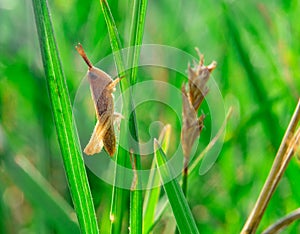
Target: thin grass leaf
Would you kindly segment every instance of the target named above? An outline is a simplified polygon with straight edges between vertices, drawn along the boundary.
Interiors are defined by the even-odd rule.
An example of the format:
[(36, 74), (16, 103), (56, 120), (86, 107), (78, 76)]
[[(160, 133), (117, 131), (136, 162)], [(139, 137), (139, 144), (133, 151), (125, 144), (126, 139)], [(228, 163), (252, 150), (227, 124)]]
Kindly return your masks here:
[[(134, 85), (136, 82), (137, 70), (137, 66), (139, 61), (140, 53), (140, 48), (141, 47), (137, 46), (142, 44), (147, 4), (147, 0), (135, 0), (133, 4), (133, 10), (131, 27), (130, 40), (130, 46), (133, 46), (133, 49), (129, 50), (128, 61), (127, 61), (130, 66), (130, 85)], [(130, 211), (130, 233), (142, 233), (142, 225), (143, 221), (142, 212), (142, 191), (138, 189), (131, 190), (131, 200)], [(130, 134), (132, 134), (135, 141), (138, 142), (137, 128), (136, 121), (136, 116), (134, 111), (130, 116), (129, 129), (130, 127)], [(139, 155), (133, 155), (134, 159), (137, 163), (137, 170), (141, 169), (140, 159)], [(137, 177), (138, 185), (140, 182)]]
[[(133, 14), (131, 29), (131, 45), (134, 46), (133, 50), (129, 50), (128, 64), (131, 64), (130, 75), (130, 85), (132, 86), (136, 82), (137, 68), (138, 63), (140, 54), (140, 47), (137, 47), (138, 44), (139, 46), (142, 42), (146, 11), (147, 1), (142, 0), (140, 1), (134, 1)], [(137, 188), (131, 190), (130, 203), (130, 233), (142, 233), (143, 222), (142, 197), (142, 191), (139, 186), (141, 186), (140, 181), (138, 178), (138, 174), (136, 174), (137, 178)], [(135, 141), (138, 142), (137, 124), (135, 111), (130, 113), (129, 125), (130, 133)], [(136, 164), (136, 170), (140, 170), (141, 168), (140, 156), (134, 153), (133, 157)], [(132, 100), (130, 97), (130, 107), (134, 106), (133, 105)], [(139, 152), (138, 146), (136, 147), (134, 152)], [(135, 145), (134, 141), (131, 145)]]
[[(138, 141), (138, 137), (135, 112), (133, 110), (133, 105), (130, 91), (128, 92), (123, 92), (131, 86), (127, 79), (125, 72), (124, 60), (120, 51), (122, 47), (120, 41), (118, 32), (108, 4), (106, 0), (100, 0), (101, 6), (107, 26), (109, 34), (112, 50), (114, 53), (114, 57), (118, 72), (120, 77), (124, 77), (121, 82), (121, 88), (123, 95), (123, 115), (129, 118), (128, 124), (125, 120), (121, 122), (120, 133), (120, 145), (127, 145), (136, 153), (132, 155), (136, 163), (136, 171), (140, 170), (141, 166), (139, 153), (139, 149), (134, 145), (138, 145), (134, 142), (128, 142), (128, 134), (130, 134), (137, 143)], [(123, 189), (114, 186), (111, 210), (112, 223), (111, 226), (111, 233), (120, 233), (122, 224), (122, 220), (124, 212), (127, 208), (125, 201), (127, 191)], [(136, 189), (131, 191), (131, 206), (130, 206), (132, 217), (130, 217), (130, 231), (133, 233), (141, 233), (142, 229), (142, 190)], [(117, 158), (116, 160), (119, 165), (125, 167), (128, 161), (128, 153), (121, 147), (119, 147)], [(119, 172), (115, 171), (116, 176), (115, 180), (124, 179), (126, 175), (121, 175)], [(137, 178), (139, 188), (140, 180)], [(126, 130), (129, 129), (129, 132)]]
[(82, 233), (99, 233), (93, 202), (80, 147), (77, 133), (73, 125), (73, 121), (71, 104), (65, 78), (62, 69), (51, 21), (46, 0), (33, 0), (33, 5), (40, 46), (46, 78), (55, 124), (67, 178), (71, 195)]
[(158, 202), (156, 209), (154, 220), (153, 224), (152, 225), (149, 230), (149, 233), (159, 221), (163, 215), (166, 210), (167, 210), (168, 204), (168, 199), (166, 195), (164, 195)]
[(142, 233), (142, 210), (142, 205), (141, 203), (142, 199), (142, 195), (141, 190), (133, 191), (131, 191), (130, 198), (130, 233), (135, 234)]
[(153, 159), (151, 167), (151, 172), (149, 176), (148, 185), (147, 187), (152, 189), (150, 189), (146, 190), (143, 207), (143, 220), (144, 218), (143, 227), (143, 233), (149, 233), (154, 222), (155, 211), (159, 200), (159, 197), (161, 189), (162, 188), (158, 187), (152, 188), (153, 185), (159, 184), (160, 179), (158, 173), (154, 173), (156, 172), (156, 164), (155, 159)]
[(112, 49), (115, 62), (118, 72), (119, 77), (126, 77), (121, 80), (121, 90), (123, 91), (129, 88), (129, 82), (127, 81), (127, 77), (125, 76), (125, 72), (124, 59), (120, 51), (123, 47), (122, 47), (118, 31), (112, 14), (108, 4), (106, 0), (100, 0), (100, 3), (107, 27), (110, 40), (110, 44)]
[[(139, 180), (138, 171), (141, 170), (141, 166), (140, 155), (138, 154), (132, 154), (133, 159), (135, 163), (135, 168), (133, 169), (137, 172), (136, 175), (135, 173), (137, 182), (136, 183), (136, 187), (133, 189), (131, 189), (130, 196), (130, 233), (132, 233), (137, 234), (142, 233), (143, 221), (143, 208), (142, 210), (143, 205), (142, 194), (141, 185), (141, 181)], [(130, 115), (129, 124), (130, 135), (132, 135), (135, 142), (138, 142), (138, 138), (136, 120), (135, 112), (134, 109)], [(131, 145), (130, 143), (130, 149), (134, 149), (133, 148), (135, 144), (134, 141)], [(139, 152), (138, 146), (135, 147), (135, 152)], [(132, 103), (132, 99), (130, 97), (130, 103)]]
[(177, 223), (177, 226), (181, 234), (190, 233), (199, 233), (196, 224), (189, 207), (187, 201), (179, 184), (176, 179), (176, 178), (170, 181), (171, 172), (166, 163), (167, 159), (165, 154), (161, 148), (157, 140), (155, 140), (154, 144), (155, 156), (162, 182), (174, 215)]
[[(135, 84), (137, 79), (137, 66), (139, 61), (140, 53), (140, 47), (137, 45), (141, 45), (142, 43), (145, 21), (147, 4), (147, 0), (135, 0), (133, 4), (133, 11), (131, 27), (130, 40), (130, 46), (133, 46), (133, 50), (129, 50), (128, 62), (130, 65), (130, 84), (131, 86)], [(142, 233), (143, 221), (142, 212), (143, 214), (142, 205), (142, 191), (137, 187), (137, 189), (131, 190), (131, 194), (130, 216), (130, 233)], [(138, 139), (136, 115), (134, 111), (130, 115), (129, 125), (130, 133), (133, 137), (136, 142), (138, 142)], [(141, 169), (140, 155), (133, 155), (134, 160), (136, 163), (136, 171)], [(140, 181), (137, 175), (137, 186), (140, 186)], [(135, 152), (139, 152), (139, 150), (136, 146)], [(132, 108), (132, 101), (130, 97), (131, 106)]]
[(40, 173), (25, 157), (21, 156), (17, 156), (13, 161), (13, 157), (5, 161), (6, 168), (9, 175), (17, 185), (24, 193), (26, 198), (39, 210), (43, 211), (47, 210), (47, 219), (53, 223), (55, 227), (59, 229), (61, 233), (80, 233), (78, 224), (75, 219), (75, 215), (74, 210), (70, 206), (56, 191), (43, 177)]
[(141, 191), (139, 187), (140, 184), (139, 179), (136, 168), (136, 157), (134, 157), (131, 152), (132, 168), (134, 172), (134, 177), (132, 183), (131, 191), (130, 196), (130, 233), (139, 234), (137, 233), (142, 233), (142, 207), (141, 203), (142, 199), (142, 195)]
[(133, 5), (133, 10), (131, 26), (130, 35), (130, 41), (129, 46), (132, 46), (133, 48), (129, 50), (128, 59), (128, 63), (130, 68), (130, 81), (133, 86), (135, 84), (137, 79), (137, 75), (138, 63), (140, 55), (140, 45), (142, 45), (143, 36), (145, 23), (148, 0), (134, 0)]
[[(156, 164), (155, 157), (152, 162), (151, 169), (151, 173), (149, 177), (148, 184), (147, 188), (152, 188), (147, 190), (146, 189), (143, 207), (143, 212), (144, 210), (143, 217), (144, 220), (143, 225), (143, 233), (149, 233), (154, 223), (154, 218), (156, 209), (159, 199), (161, 188), (160, 186), (153, 188), (154, 185), (158, 185), (160, 180), (159, 175), (159, 174), (154, 172), (156, 172)], [(159, 142), (161, 145), (164, 152), (167, 152), (169, 147), (171, 132), (171, 125), (167, 124), (163, 129), (161, 133), (159, 138)]]
[[(109, 35), (111, 47), (113, 52), (114, 58), (119, 75), (119, 77), (125, 76), (125, 69), (122, 56), (119, 50), (122, 48), (118, 32), (111, 12), (108, 4), (106, 0), (100, 0), (101, 7), (106, 23)], [(117, 234), (121, 232), (122, 224), (124, 213), (127, 209), (126, 201), (128, 196), (128, 192), (124, 189), (113, 186), (112, 199), (110, 216), (111, 220), (111, 234)], [(116, 162), (121, 166), (126, 167), (128, 154), (122, 147), (118, 147), (118, 153), (116, 157)], [(121, 121), (120, 130), (120, 141), (123, 144), (128, 145), (127, 138), (127, 129), (125, 121)], [(129, 88), (129, 83), (127, 80), (127, 76), (121, 80), (120, 84), (122, 92), (128, 88)], [(118, 171), (116, 166), (115, 173), (115, 184), (117, 184), (119, 179), (125, 178), (125, 175), (123, 175)], [(125, 111), (127, 108), (122, 109)], [(122, 114), (126, 117), (125, 113)]]

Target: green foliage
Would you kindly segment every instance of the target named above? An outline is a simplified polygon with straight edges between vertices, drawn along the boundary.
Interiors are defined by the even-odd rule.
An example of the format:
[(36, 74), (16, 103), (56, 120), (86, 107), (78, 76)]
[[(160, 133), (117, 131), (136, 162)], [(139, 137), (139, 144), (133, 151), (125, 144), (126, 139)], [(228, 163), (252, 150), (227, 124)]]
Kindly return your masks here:
[(67, 178), (69, 185), (70, 191), (80, 227), (83, 233), (99, 233), (95, 213), (94, 207), (83, 161), (81, 150), (78, 141), (77, 132), (73, 125), (72, 110), (65, 78), (64, 77), (52, 27), (52, 24), (46, 0), (33, 0), (33, 4), (37, 28), (43, 62), (46, 78), (55, 125), (62, 155)]
[[(151, 189), (146, 190), (145, 195), (143, 207), (144, 212), (143, 215), (144, 222), (143, 223), (143, 232), (146, 233), (150, 232), (154, 225), (155, 212), (157, 208), (161, 189), (160, 188), (160, 182), (159, 184), (160, 179), (159, 174), (157, 170), (156, 162), (155, 158), (154, 158), (151, 165), (151, 169), (153, 170), (149, 177), (148, 184), (148, 188), (153, 188)], [(161, 133), (159, 138), (159, 142), (161, 145), (162, 149), (164, 152), (168, 152), (170, 140), (171, 132), (171, 127), (170, 125), (166, 125), (163, 129)]]
[[(114, 58), (116, 65), (118, 71), (119, 77), (123, 77), (121, 84), (121, 89), (125, 90), (129, 88), (130, 84), (128, 81), (128, 77), (126, 77), (125, 72), (124, 60), (120, 51), (122, 47), (120, 40), (118, 31), (113, 17), (107, 1), (104, 0), (100, 2), (102, 10), (106, 23), (110, 40), (110, 44), (114, 54)], [(122, 229), (122, 223), (125, 211), (128, 210), (126, 201), (128, 196), (128, 192), (124, 189), (116, 186), (113, 186), (111, 209), (110, 215), (113, 217), (111, 225), (110, 233), (115, 234), (120, 233)], [(128, 160), (128, 153), (121, 147), (119, 147), (118, 152), (116, 159), (117, 164), (126, 167), (126, 163)], [(122, 120), (120, 128), (121, 132), (120, 140), (124, 145), (128, 145), (127, 137), (128, 133), (128, 127), (127, 122), (123, 121)], [(117, 168), (115, 170), (115, 184), (118, 180), (122, 180), (126, 175), (122, 173), (121, 174)], [(125, 102), (124, 114), (127, 116), (129, 108), (130, 96), (127, 95)]]
[(171, 171), (166, 163), (167, 162), (167, 158), (161, 147), (155, 139), (154, 144), (155, 156), (162, 183), (168, 198), (168, 200), (172, 208), (173, 214), (174, 214), (179, 231), (183, 234), (194, 233), (199, 233), (194, 219), (191, 212), (184, 194), (179, 184), (176, 179), (171, 179), (172, 172)]
[[(92, 225), (96, 231), (92, 200), (95, 206), (100, 233), (111, 233), (110, 210), (117, 217), (123, 217), (114, 224), (113, 233), (127, 233), (130, 222), (137, 219), (141, 209), (133, 217), (129, 207), (130, 195), (128, 190), (114, 187), (87, 171), (89, 181), (86, 180), (84, 166), (72, 119), (71, 107), (80, 83), (84, 78), (86, 67), (73, 47), (81, 41), (94, 64), (113, 51), (120, 76), (126, 75), (120, 86), (123, 92), (135, 83), (151, 80), (167, 82), (180, 89), (185, 77), (175, 71), (156, 67), (139, 67), (125, 72), (125, 65), (130, 64), (126, 59), (136, 64), (140, 51), (129, 51), (133, 54), (118, 54), (119, 49), (131, 45), (138, 45), (143, 43), (160, 44), (176, 47), (195, 56), (194, 47), (197, 46), (204, 55), (207, 62), (216, 60), (218, 65), (213, 74), (223, 96), (226, 107), (233, 106), (233, 115), (227, 126), (225, 140), (221, 153), (213, 167), (204, 175), (198, 175), (199, 164), (191, 164), (193, 171), (190, 175), (187, 195), (188, 203), (198, 229), (203, 233), (238, 233), (243, 226), (266, 178), (276, 152), (300, 94), (299, 57), (300, 45), (298, 41), (300, 28), (297, 22), (300, 11), (297, 1), (224, 1), (220, 4), (213, 1), (198, 1), (176, 2), (170, 0), (154, 1), (134, 1), (133, 6), (126, 1), (109, 1), (109, 10), (106, 1), (48, 1), (57, 44), (51, 39), (52, 30), (45, 30), (46, 36), (39, 38), (50, 45), (42, 48), (44, 52), (44, 60), (60, 73), (54, 78), (47, 67), (46, 71), (52, 82), (45, 78), (31, 2), (4, 1), (0, 5), (1, 36), (0, 41), (0, 178), (1, 184), (0, 233), (16, 233), (24, 231), (38, 233), (71, 233), (79, 227), (73, 219), (73, 203), (79, 218), (79, 226)], [(180, 142), (180, 117), (166, 105), (149, 101), (138, 106), (132, 118), (138, 128), (139, 140), (143, 143), (158, 137), (162, 127), (151, 123), (158, 121), (171, 124), (172, 130), (167, 155), (173, 155)], [(298, 187), (299, 164), (292, 160), (262, 219), (258, 233), (274, 222), (299, 206), (300, 193)], [(155, 233), (167, 232), (174, 229), (174, 215), (168, 207), (167, 194), (161, 188), (144, 192), (152, 198), (149, 203), (145, 202), (143, 212), (147, 221), (144, 225), (144, 232), (151, 230)], [(199, 155), (210, 140), (211, 119), (209, 106), (205, 102), (200, 112), (206, 114), (205, 125), (195, 155)], [(117, 163), (131, 169), (128, 151), (118, 148)], [(30, 172), (23, 169), (13, 161), (18, 155), (29, 160), (36, 171)], [(150, 169), (154, 155), (141, 155), (141, 169)], [(164, 97), (171, 102), (178, 102), (165, 90), (155, 90), (153, 97)], [(297, 233), (300, 225), (296, 222), (287, 228), (285, 233)], [(126, 145), (128, 129), (121, 123), (120, 133)], [(141, 208), (141, 194), (137, 192), (139, 198), (132, 203)], [(148, 54), (156, 60), (165, 59), (163, 55)], [(60, 128), (67, 130), (56, 133), (56, 124), (66, 124)], [(180, 66), (187, 68), (187, 62), (183, 61)], [(52, 191), (57, 191), (61, 196), (53, 196)], [(61, 152), (60, 145), (69, 145)], [(73, 194), (76, 189), (81, 191), (77, 196)], [(80, 144), (85, 144), (79, 134)], [(37, 170), (42, 177), (35, 177)], [(89, 193), (88, 184), (91, 188), (92, 198)], [(78, 211), (89, 210), (89, 214)], [(39, 196), (38, 205), (34, 200)], [(60, 61), (56, 52), (60, 51)], [(46, 57), (48, 53), (56, 56)], [(61, 230), (65, 223), (67, 229)], [(52, 218), (57, 213), (57, 220)]]
[[(119, 37), (118, 31), (116, 26), (108, 4), (105, 0), (100, 1), (102, 9), (106, 22), (110, 38), (111, 45), (119, 75), (122, 79), (121, 83), (122, 83), (124, 110), (123, 112), (124, 116), (129, 116), (128, 128), (126, 122), (122, 121), (121, 128), (120, 142), (126, 142), (125, 145), (128, 145), (129, 149), (133, 149), (138, 152), (138, 148), (133, 145), (131, 141), (127, 141), (128, 135), (129, 134), (133, 137), (134, 141), (139, 142), (138, 137), (135, 112), (133, 109), (133, 103), (131, 93), (130, 87), (128, 85), (128, 79), (131, 86), (136, 79), (136, 68), (139, 58), (139, 50), (133, 50), (131, 56), (129, 56), (128, 61), (134, 68), (132, 68), (129, 77), (125, 75), (124, 61), (120, 49), (122, 48)], [(142, 233), (142, 192), (140, 188), (140, 180), (137, 173), (136, 184), (132, 189), (130, 196), (130, 233)], [(141, 45), (143, 36), (143, 28), (145, 21), (145, 14), (147, 5), (147, 1), (142, 0), (140, 1), (134, 1), (131, 38), (132, 38), (132, 46)], [(111, 233), (120, 233), (124, 210), (126, 207), (126, 203), (124, 203), (124, 196), (125, 192), (123, 189), (114, 187), (111, 209), (111, 213), (114, 217), (115, 221), (112, 222)], [(117, 163), (125, 168), (126, 165), (126, 159), (129, 155), (119, 146), (119, 153), (117, 157)], [(140, 155), (137, 153), (131, 154), (132, 168), (137, 171), (141, 169)], [(116, 181), (119, 176), (122, 178), (127, 175), (123, 175), (116, 169), (115, 173)], [(142, 10), (138, 6), (141, 5)], [(130, 90), (129, 92), (123, 92), (129, 90)]]

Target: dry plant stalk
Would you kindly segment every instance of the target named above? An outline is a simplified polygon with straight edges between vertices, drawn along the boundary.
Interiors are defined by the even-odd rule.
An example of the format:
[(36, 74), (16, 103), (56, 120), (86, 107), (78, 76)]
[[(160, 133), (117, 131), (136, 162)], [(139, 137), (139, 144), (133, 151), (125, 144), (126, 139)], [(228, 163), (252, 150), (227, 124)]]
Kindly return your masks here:
[(188, 64), (188, 85), (183, 84), (182, 89), (182, 99), (183, 110), (182, 114), (183, 120), (183, 124), (181, 132), (181, 142), (183, 151), (184, 159), (184, 170), (187, 175), (187, 168), (189, 161), (190, 153), (193, 145), (195, 141), (200, 134), (203, 127), (203, 121), (206, 115), (202, 114), (198, 117), (197, 114), (198, 110), (202, 103), (206, 94), (210, 91), (206, 85), (211, 73), (216, 67), (216, 63), (214, 60), (210, 65), (206, 66), (204, 64), (204, 56), (200, 53), (198, 49), (196, 48), (200, 61), (193, 68)]
[(299, 208), (295, 210), (279, 220), (275, 223), (268, 227), (262, 234), (273, 234), (277, 233), (283, 229), (285, 227), (286, 227), (292, 223), (300, 219), (300, 208)]
[(243, 234), (251, 234), (255, 233), (264, 213), (269, 202), (288, 164), (299, 146), (300, 142), (300, 130), (299, 128), (295, 134), (295, 131), (300, 119), (300, 98), (285, 134), (282, 141), (275, 158), (271, 169), (263, 187), (253, 209), (248, 218), (241, 232)]

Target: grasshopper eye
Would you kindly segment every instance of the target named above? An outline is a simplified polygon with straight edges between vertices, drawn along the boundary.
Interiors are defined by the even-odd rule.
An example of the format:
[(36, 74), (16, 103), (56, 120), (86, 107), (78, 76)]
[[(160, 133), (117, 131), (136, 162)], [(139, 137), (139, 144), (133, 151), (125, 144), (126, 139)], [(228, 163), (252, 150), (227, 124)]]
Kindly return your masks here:
[(88, 74), (89, 78), (93, 80), (96, 80), (98, 78), (97, 73), (96, 75), (93, 71), (89, 71)]

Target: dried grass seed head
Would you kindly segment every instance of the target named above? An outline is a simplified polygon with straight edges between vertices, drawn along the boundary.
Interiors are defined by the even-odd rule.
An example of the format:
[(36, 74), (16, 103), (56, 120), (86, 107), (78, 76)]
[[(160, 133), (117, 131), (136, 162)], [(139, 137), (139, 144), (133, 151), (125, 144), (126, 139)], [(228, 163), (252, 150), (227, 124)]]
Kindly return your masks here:
[(192, 104), (195, 110), (198, 110), (205, 97), (209, 90), (207, 86), (206, 86), (208, 79), (209, 81), (210, 74), (215, 68), (217, 64), (214, 60), (210, 65), (206, 66), (204, 64), (204, 56), (200, 53), (198, 49), (196, 47), (196, 50), (199, 56), (199, 63), (194, 66), (193, 69), (189, 64), (188, 69), (188, 76), (189, 82), (188, 80), (189, 90), (189, 96)]
[(184, 156), (187, 158), (190, 156), (190, 152), (193, 145), (195, 141), (200, 134), (204, 126), (203, 121), (205, 117), (203, 114), (199, 117), (197, 117), (197, 112), (205, 97), (209, 90), (206, 85), (211, 73), (216, 66), (216, 62), (213, 61), (210, 65), (204, 67), (204, 56), (200, 52), (196, 47), (196, 50), (199, 56), (199, 63), (192, 68), (189, 63), (188, 68), (188, 90), (184, 84), (182, 87), (182, 94), (183, 110), (182, 114), (183, 118), (183, 124), (181, 132), (181, 139)]

